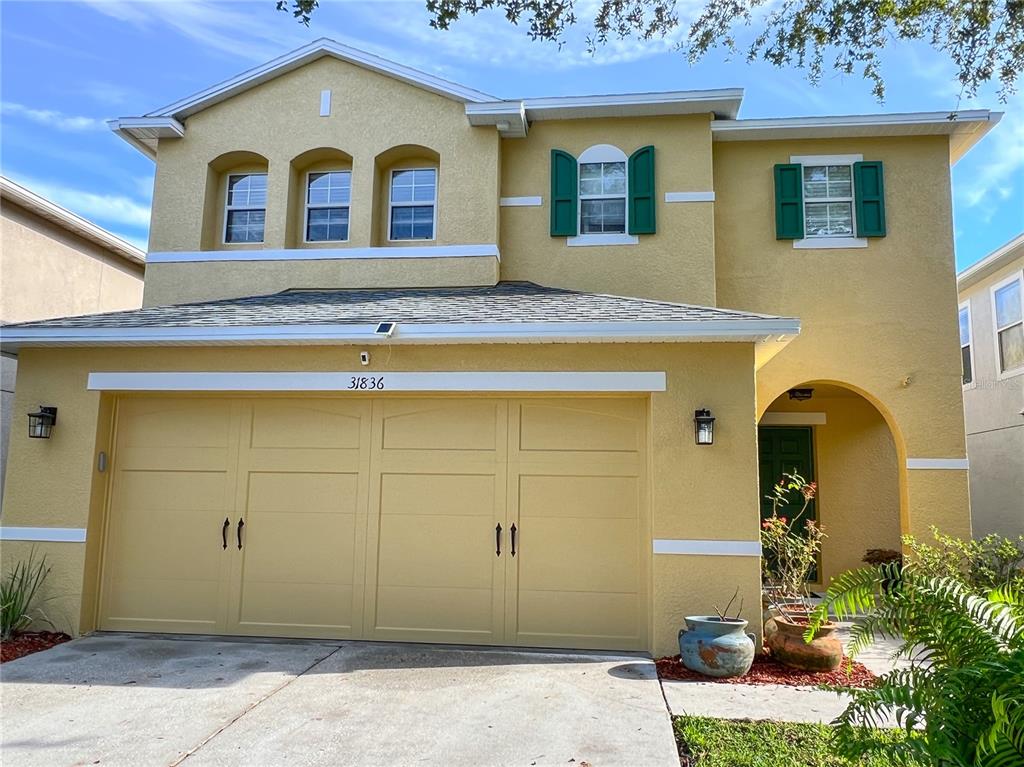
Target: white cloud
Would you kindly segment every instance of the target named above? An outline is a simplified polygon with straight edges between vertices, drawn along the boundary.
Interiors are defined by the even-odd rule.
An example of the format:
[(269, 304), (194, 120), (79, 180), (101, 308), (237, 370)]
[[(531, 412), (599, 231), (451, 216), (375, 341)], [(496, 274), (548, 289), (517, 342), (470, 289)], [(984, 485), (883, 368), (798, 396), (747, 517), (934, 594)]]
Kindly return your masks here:
[(970, 175), (958, 174), (956, 192), (957, 200), (968, 208), (990, 207), (982, 219), (990, 221), (998, 204), (1010, 198), (1024, 178), (1024, 97), (1019, 95), (1009, 100), (1005, 107), (1005, 113), (1000, 122), (979, 145), (965, 159), (969, 161)]
[(10, 177), (17, 183), (69, 210), (104, 227), (125, 227), (138, 230), (147, 230), (150, 220), (150, 206), (130, 197), (122, 195), (98, 193), (70, 186), (58, 181), (46, 181), (11, 173)]
[(105, 129), (106, 125), (102, 119), (92, 117), (68, 115), (56, 110), (33, 108), (16, 102), (2, 101), (0, 105), (0, 114), (11, 117), (18, 117), (64, 131), (88, 131)]

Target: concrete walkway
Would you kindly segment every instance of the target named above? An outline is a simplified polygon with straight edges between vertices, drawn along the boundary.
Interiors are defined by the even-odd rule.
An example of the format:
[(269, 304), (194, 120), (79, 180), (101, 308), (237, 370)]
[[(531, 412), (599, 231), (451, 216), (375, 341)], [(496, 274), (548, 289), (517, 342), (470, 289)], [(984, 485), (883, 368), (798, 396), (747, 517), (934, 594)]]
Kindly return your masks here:
[(0, 671), (3, 713), (1, 762), (13, 765), (186, 765), (473, 765), (650, 766), (678, 767), (679, 761), (668, 715), (652, 661), (636, 656), (523, 652), (425, 645), (348, 643), (198, 640), (109, 635), (84, 638), (4, 665)]
[[(798, 687), (779, 685), (751, 685), (702, 682), (664, 681), (663, 688), (669, 708), (673, 716), (686, 715), (738, 720), (767, 720), (804, 723), (828, 723), (835, 719), (849, 704), (849, 696), (822, 690), (815, 687)], [(856, 658), (877, 675), (885, 674), (896, 666), (905, 666), (907, 661), (893, 661), (892, 655), (900, 643), (894, 640), (881, 640)], [(849, 641), (849, 623), (841, 624), (839, 635), (844, 645)], [(885, 726), (898, 726), (894, 719)]]

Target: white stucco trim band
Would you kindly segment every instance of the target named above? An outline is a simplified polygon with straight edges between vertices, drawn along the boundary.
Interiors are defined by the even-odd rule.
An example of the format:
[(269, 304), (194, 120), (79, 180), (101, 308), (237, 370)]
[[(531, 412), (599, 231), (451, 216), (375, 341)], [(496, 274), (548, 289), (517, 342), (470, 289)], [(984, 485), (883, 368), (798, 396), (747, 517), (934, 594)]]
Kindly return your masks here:
[(543, 200), (542, 196), (520, 196), (516, 197), (501, 197), (499, 201), (501, 207), (537, 207), (543, 205)]
[(377, 372), (364, 369), (359, 371), (313, 372), (94, 372), (89, 374), (87, 389), (97, 391), (303, 391), (373, 393), (383, 391), (440, 391), (485, 392), (523, 391), (538, 392), (653, 392), (666, 390), (666, 372), (627, 372)]
[(653, 539), (653, 554), (668, 554), (714, 556), (742, 556), (761, 557), (761, 543), (757, 540), (692, 540), (670, 539)]
[(708, 191), (704, 192), (666, 192), (663, 200), (667, 203), (700, 202), (711, 202), (715, 201), (715, 191)]
[(827, 415), (823, 412), (765, 412), (760, 421), (760, 425), (827, 425)]
[(969, 460), (966, 458), (907, 458), (907, 469), (912, 470), (924, 469), (925, 470), (969, 470)]
[(388, 247), (324, 248), (264, 249), (152, 252), (145, 258), (149, 264), (162, 263), (219, 262), (238, 261), (295, 261), (318, 260), (434, 258), (469, 257), (492, 257), (500, 260), (500, 253), (497, 244), (485, 244), (433, 246), (432, 245)]
[(68, 542), (81, 543), (86, 541), (86, 529), (80, 528), (34, 527), (22, 527), (0, 526), (0, 540), (15, 541), (56, 542)]

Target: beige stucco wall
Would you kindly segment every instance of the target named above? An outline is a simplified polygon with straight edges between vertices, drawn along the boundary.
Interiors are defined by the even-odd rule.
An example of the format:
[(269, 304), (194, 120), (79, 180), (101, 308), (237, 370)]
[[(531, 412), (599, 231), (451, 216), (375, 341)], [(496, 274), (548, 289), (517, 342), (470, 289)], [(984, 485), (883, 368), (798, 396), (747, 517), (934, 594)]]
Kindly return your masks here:
[[(20, 206), (5, 200), (0, 206), (0, 322), (9, 323), (80, 314), (136, 308), (141, 304), (143, 288), (143, 266), (129, 263), (105, 249), (68, 231)], [(13, 392), (17, 373), (17, 358), (4, 356), (0, 361), (0, 491), (4, 486), (10, 429), (13, 422), (24, 425), (23, 416), (15, 416)]]
[(970, 304), (974, 382), (963, 390), (968, 454), (971, 464), (971, 499), (976, 535), (995, 533), (1011, 536), (1024, 535), (1024, 402), (1024, 373), (1008, 376), (999, 374), (991, 287), (1024, 270), (1024, 246), (1020, 246), (1004, 266), (987, 277), (961, 291), (959, 300)]
[(899, 468), (895, 444), (888, 426), (876, 408), (864, 398), (850, 391), (811, 382), (816, 391), (812, 399), (804, 402), (792, 401), (785, 394), (769, 406), (768, 413), (824, 413), (825, 423), (812, 426), (816, 480), (818, 484), (817, 516), (827, 536), (822, 546), (817, 587), (826, 586), (833, 577), (847, 570), (863, 566), (862, 557), (869, 548), (901, 550)]
[[(900, 491), (904, 530), (926, 536), (932, 523), (955, 535), (971, 534), (966, 470), (904, 469), (907, 458), (965, 458), (965, 442), (961, 393), (948, 150), (946, 137), (909, 138), (717, 143), (715, 149), (717, 283), (719, 306), (800, 317), (802, 334), (758, 372), (758, 403), (762, 410), (788, 389), (810, 380), (839, 382), (866, 396), (881, 412), (893, 431), (898, 463), (901, 467)], [(790, 241), (775, 240), (772, 167), (793, 155), (854, 154), (885, 162), (887, 235), (859, 249), (795, 249)]]
[[(650, 538), (755, 540), (758, 533), (755, 402), (751, 346), (747, 344), (559, 345), (422, 346), (393, 346), (388, 354), (374, 354), (371, 370), (666, 370), (668, 388), (650, 395)], [(24, 350), (17, 400), (19, 409), (43, 400), (61, 403), (61, 420), (50, 441), (22, 439), (11, 442), (11, 479), (6, 492), (6, 525), (88, 528), (88, 544), (54, 543), (38, 544), (52, 560), (54, 575), (47, 588), (63, 627), (80, 632), (92, 628), (96, 573), (106, 475), (95, 471), (97, 453), (110, 450), (110, 430), (102, 411), (110, 399), (85, 389), (88, 372), (102, 370), (319, 370), (358, 369), (358, 347)], [(652, 603), (651, 650), (660, 654), (672, 652), (684, 614), (704, 613), (728, 601), (737, 586), (754, 623), (759, 602), (759, 560), (754, 557), (711, 557), (656, 554), (650, 567)], [(692, 413), (696, 407), (711, 407), (717, 416), (715, 445), (706, 448), (694, 445)], [(5, 542), (2, 556), (7, 561), (25, 554), (30, 543)]]
[[(713, 202), (664, 203), (665, 192), (712, 192), (710, 114), (672, 117), (534, 122), (526, 139), (506, 139), (502, 144), (502, 197), (541, 196), (544, 204), (539, 207), (506, 207), (501, 210), (502, 279), (529, 280), (545, 285), (706, 305), (715, 304)], [(613, 144), (628, 156), (642, 146), (655, 145), (657, 234), (640, 236), (638, 245), (569, 247), (565, 237), (550, 237), (550, 150), (562, 149), (577, 157), (590, 145)]]
[[(404, 160), (438, 155), (438, 223), (434, 245), (494, 243), (498, 242), (499, 138), (496, 129), (471, 128), (466, 120), (463, 104), (327, 56), (187, 118), (185, 138), (163, 140), (159, 143), (150, 240), (151, 251), (231, 250), (241, 247), (223, 245), (224, 178), (233, 170), (266, 168), (268, 175), (267, 223), (262, 248), (275, 249), (299, 246), (301, 224), (297, 217), (302, 190), (294, 188), (303, 178), (292, 162), (319, 148), (333, 148), (351, 157), (352, 187), (349, 241), (334, 247), (409, 245), (387, 242), (381, 222), (387, 218), (383, 185), (387, 170)], [(315, 262), (293, 261), (288, 268), (305, 284), (317, 277)], [(172, 295), (174, 288), (163, 284), (163, 275), (156, 270), (147, 282), (162, 296)], [(319, 117), (321, 90), (332, 90), (332, 115)], [(200, 275), (206, 267), (199, 263), (192, 268)], [(191, 300), (182, 290), (176, 300)]]

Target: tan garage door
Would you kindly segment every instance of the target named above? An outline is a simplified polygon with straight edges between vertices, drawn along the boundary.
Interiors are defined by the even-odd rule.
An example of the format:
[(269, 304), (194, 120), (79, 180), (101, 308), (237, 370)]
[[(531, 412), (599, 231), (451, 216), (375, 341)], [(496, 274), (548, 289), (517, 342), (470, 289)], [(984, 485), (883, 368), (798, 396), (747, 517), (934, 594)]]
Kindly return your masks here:
[(645, 401), (636, 398), (508, 399), (477, 397), (441, 398), (284, 398), (220, 399), (132, 397), (119, 401), (99, 624), (103, 629), (631, 649), (646, 647), (646, 548), (643, 544)]

